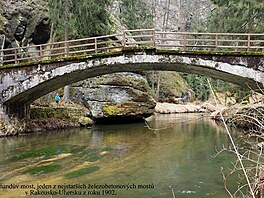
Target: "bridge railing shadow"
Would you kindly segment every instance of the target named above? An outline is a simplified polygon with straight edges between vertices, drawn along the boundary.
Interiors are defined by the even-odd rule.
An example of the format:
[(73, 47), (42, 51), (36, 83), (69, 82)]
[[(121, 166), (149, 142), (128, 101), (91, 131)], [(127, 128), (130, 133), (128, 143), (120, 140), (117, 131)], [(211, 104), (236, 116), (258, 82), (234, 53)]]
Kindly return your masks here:
[(121, 51), (123, 48), (131, 46), (151, 46), (160, 49), (190, 51), (236, 51), (241, 52), (245, 51), (249, 52), (253, 51), (264, 52), (264, 34), (250, 33), (212, 33), (190, 32), (162, 32), (151, 29), (141, 29), (137, 30), (124, 30), (122, 33), (109, 35), (71, 40), (50, 43), (39, 45), (35, 45), (6, 49), (0, 49), (0, 65), (15, 64), (19, 64), (23, 62), (28, 62), (37, 63), (40, 61), (61, 59), (62, 58), (74, 56), (78, 56), (116, 51)]

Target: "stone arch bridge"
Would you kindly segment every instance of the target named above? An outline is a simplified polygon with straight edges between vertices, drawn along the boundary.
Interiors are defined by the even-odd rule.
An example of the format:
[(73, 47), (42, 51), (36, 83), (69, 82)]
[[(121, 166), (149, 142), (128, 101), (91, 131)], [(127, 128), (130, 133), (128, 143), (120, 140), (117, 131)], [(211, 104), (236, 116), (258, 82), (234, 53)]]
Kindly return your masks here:
[(203, 75), (219, 79), (233, 83), (259, 91), (263, 88), (264, 78), (264, 65), (263, 52), (257, 53), (222, 52), (210, 51), (184, 51), (176, 49), (161, 49), (156, 46), (149, 46), (145, 47), (135, 46), (124, 46), (118, 50), (111, 50), (107, 52), (77, 56), (70, 56), (58, 59), (38, 60), (34, 62), (28, 62), (24, 64), (16, 62), (14, 63), (0, 66), (0, 105), (6, 114), (14, 114), (23, 117), (27, 116), (30, 103), (42, 96), (59, 88), (92, 77), (119, 72), (139, 72), (149, 70), (154, 70), (173, 71)]

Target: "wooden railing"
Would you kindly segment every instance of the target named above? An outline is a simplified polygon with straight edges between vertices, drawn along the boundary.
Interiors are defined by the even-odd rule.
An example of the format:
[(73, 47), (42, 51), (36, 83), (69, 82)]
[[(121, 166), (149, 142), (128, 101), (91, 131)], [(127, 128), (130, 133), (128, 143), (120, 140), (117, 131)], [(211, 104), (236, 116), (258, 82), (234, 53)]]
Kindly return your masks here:
[(85, 38), (73, 40), (50, 43), (39, 45), (20, 47), (9, 49), (0, 49), (0, 64), (18, 64), (22, 62), (36, 61), (48, 59), (67, 57), (77, 55), (82, 55), (94, 53), (102, 53), (117, 50), (121, 50), (125, 47), (130, 46), (140, 46), (144, 45), (151, 46), (158, 48), (172, 49), (176, 50), (187, 51), (212, 50), (219, 51), (257, 51), (264, 52), (264, 34), (250, 33), (206, 33), (184, 32), (160, 32), (153, 29), (143, 29), (139, 30), (126, 30), (122, 33), (96, 37)]

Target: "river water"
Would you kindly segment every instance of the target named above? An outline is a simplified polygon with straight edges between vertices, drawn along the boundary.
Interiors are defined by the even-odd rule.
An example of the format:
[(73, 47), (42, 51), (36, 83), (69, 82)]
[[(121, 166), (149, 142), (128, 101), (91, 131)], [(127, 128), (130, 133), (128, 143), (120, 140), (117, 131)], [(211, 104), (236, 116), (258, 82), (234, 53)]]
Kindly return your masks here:
[[(32, 134), (0, 139), (0, 197), (90, 197), (104, 197), (155, 198), (164, 197), (173, 198), (174, 194), (178, 198), (203, 198), (207, 197), (218, 198), (224, 198), (229, 197), (223, 186), (221, 167), (228, 168), (234, 159), (233, 155), (229, 153), (224, 153), (214, 158), (217, 149), (230, 145), (228, 138), (223, 128), (205, 116), (193, 114), (176, 115), (157, 115), (148, 119), (148, 126), (143, 123), (114, 125), (96, 125), (89, 129), (75, 129)], [(94, 193), (98, 195), (90, 195)]]

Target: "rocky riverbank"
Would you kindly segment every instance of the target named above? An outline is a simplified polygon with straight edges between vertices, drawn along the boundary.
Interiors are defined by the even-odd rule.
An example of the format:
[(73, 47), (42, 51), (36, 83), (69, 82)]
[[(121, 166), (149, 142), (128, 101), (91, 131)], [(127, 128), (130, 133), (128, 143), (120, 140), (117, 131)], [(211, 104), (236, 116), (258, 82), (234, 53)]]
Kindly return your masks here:
[(160, 114), (164, 114), (183, 113), (209, 113), (214, 111), (215, 109), (215, 107), (209, 103), (195, 104), (196, 103), (178, 104), (168, 103), (164, 102), (166, 103), (157, 103), (156, 107), (155, 108), (155, 112)]
[[(21, 133), (25, 133), (39, 131), (43, 131), (68, 128), (85, 126), (88, 127), (93, 124), (93, 120), (87, 117), (87, 109), (79, 105), (71, 104), (66, 107), (65, 105), (58, 107), (32, 107), (31, 110), (30, 119), (25, 119), (21, 121), (15, 118), (2, 117), (0, 121), (0, 137), (14, 135)], [(161, 103), (157, 103), (155, 109), (155, 113), (162, 114), (185, 113), (211, 113), (211, 118), (215, 120), (221, 120), (220, 115), (220, 110), (230, 126), (248, 129), (258, 134), (262, 134), (264, 130), (264, 104), (236, 105), (229, 107), (219, 107), (217, 110), (214, 105), (207, 103), (196, 104), (194, 103), (183, 104)], [(121, 118), (119, 122), (124, 122)]]
[(86, 117), (87, 109), (82, 107), (78, 105), (71, 105), (67, 107), (63, 106), (64, 107), (35, 107), (31, 108), (30, 118), (22, 120), (18, 120), (17, 118), (11, 118), (6, 116), (1, 118), (0, 123), (0, 137), (15, 135), (21, 133), (26, 133), (39, 131), (43, 131), (59, 129), (78, 127), (82, 126), (87, 127), (92, 126), (93, 122), (90, 118)]
[(245, 130), (259, 134), (263, 134), (264, 130), (264, 104), (256, 104), (242, 105), (238, 104), (228, 108), (223, 108), (216, 111), (211, 114), (211, 118), (215, 120), (221, 120), (220, 114), (220, 110), (228, 125), (232, 126), (247, 129)]
[(231, 126), (245, 129), (246, 131), (260, 135), (264, 135), (264, 104), (252, 104), (244, 105), (238, 104), (230, 107), (226, 107), (218, 105), (217, 107), (209, 103), (196, 104), (194, 103), (183, 104), (161, 103), (157, 103), (155, 109), (155, 113), (163, 114), (184, 113), (211, 113), (211, 118), (217, 121), (221, 121), (220, 113), (221, 111), (228, 125)]
[[(74, 104), (66, 104), (62, 102), (59, 107), (52, 103), (48, 106), (31, 106), (30, 117), (21, 121), (15, 118), (3, 117), (0, 122), (0, 137), (14, 135), (21, 133), (26, 133), (39, 131), (43, 131), (68, 128), (84, 126), (87, 127), (91, 126), (93, 124), (93, 120), (87, 117), (89, 110), (82, 106)], [(155, 110), (156, 113), (164, 114), (181, 113), (206, 113), (210, 112), (214, 110), (212, 105), (205, 103), (199, 105), (197, 104), (183, 104), (161, 103), (157, 103)], [(121, 124), (124, 120), (125, 121), (120, 115), (118, 119)], [(115, 107), (118, 111), (123, 112), (123, 107), (121, 108)], [(127, 113), (123, 118), (128, 118)], [(137, 108), (130, 112), (135, 112)], [(110, 110), (113, 111), (113, 109)]]

